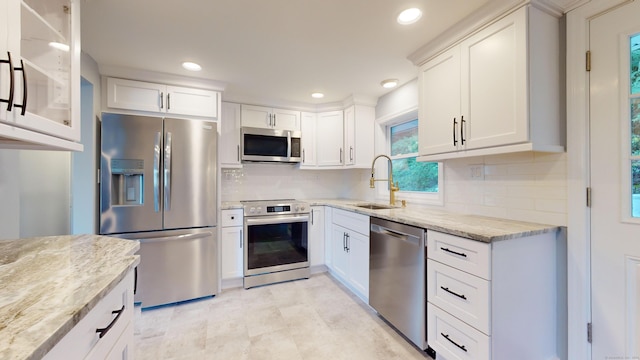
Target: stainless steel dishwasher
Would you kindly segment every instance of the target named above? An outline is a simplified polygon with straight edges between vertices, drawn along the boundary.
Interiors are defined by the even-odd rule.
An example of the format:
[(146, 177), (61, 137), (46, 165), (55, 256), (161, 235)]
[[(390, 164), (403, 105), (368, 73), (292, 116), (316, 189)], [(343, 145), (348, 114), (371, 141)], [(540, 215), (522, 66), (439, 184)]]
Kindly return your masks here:
[(402, 224), (377, 218), (371, 216), (370, 223), (370, 284), (369, 303), (378, 313), (418, 347), (424, 350), (426, 346), (426, 263), (425, 230)]

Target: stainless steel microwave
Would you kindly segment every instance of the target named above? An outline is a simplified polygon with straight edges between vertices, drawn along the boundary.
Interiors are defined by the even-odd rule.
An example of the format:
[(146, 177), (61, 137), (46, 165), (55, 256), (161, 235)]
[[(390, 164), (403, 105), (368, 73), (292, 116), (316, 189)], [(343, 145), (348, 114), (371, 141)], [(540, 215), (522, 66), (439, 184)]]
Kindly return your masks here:
[(272, 162), (295, 163), (301, 162), (301, 131), (269, 129), (248, 127), (241, 127), (241, 160), (244, 162)]

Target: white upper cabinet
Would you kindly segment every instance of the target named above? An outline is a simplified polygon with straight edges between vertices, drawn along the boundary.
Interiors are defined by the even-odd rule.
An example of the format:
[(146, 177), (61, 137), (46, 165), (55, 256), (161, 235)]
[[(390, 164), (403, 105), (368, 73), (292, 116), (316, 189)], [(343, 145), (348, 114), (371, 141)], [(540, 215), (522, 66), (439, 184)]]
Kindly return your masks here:
[(343, 111), (331, 111), (317, 114), (316, 129), (316, 142), (318, 145), (318, 150), (316, 154), (317, 164), (320, 167), (333, 166), (342, 166), (344, 157), (343, 138), (343, 125), (344, 127)]
[(107, 108), (160, 113), (174, 115), (203, 117), (211, 119), (218, 119), (218, 103), (219, 93), (215, 91), (198, 89), (160, 84), (109, 77), (106, 81), (107, 85)]
[(250, 127), (286, 130), (300, 130), (300, 112), (291, 110), (272, 108), (259, 106), (247, 105), (241, 105), (241, 118), (242, 126)]
[(531, 5), (527, 5), (488, 25), (422, 65), (419, 74), (419, 148), (420, 160), (440, 160), (450, 158), (522, 151), (564, 152), (564, 118), (561, 110), (562, 94), (560, 28), (559, 19)]
[(80, 0), (1, 0), (0, 8), (0, 100), (0, 147), (7, 148), (81, 150), (80, 137), (80, 29), (79, 25), (80, 7)]
[(316, 129), (317, 113), (301, 112), (302, 152), (302, 160), (300, 164), (300, 169), (309, 168), (314, 168), (317, 166), (316, 151)]
[(220, 123), (221, 133), (219, 144), (219, 160), (221, 168), (237, 168), (242, 167), (240, 157), (241, 157), (240, 150), (240, 104), (224, 102), (222, 102), (221, 111), (221, 119)]
[(345, 151), (344, 162), (344, 166), (355, 168), (370, 168), (374, 155), (374, 139), (375, 107), (360, 105), (352, 105), (344, 110), (344, 131), (345, 143), (344, 147)]

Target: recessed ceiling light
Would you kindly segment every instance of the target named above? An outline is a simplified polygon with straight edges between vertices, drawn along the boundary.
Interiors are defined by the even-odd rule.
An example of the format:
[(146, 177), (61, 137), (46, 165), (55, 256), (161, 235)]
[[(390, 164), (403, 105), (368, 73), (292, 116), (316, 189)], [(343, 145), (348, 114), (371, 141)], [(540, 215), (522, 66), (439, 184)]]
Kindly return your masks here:
[(382, 80), (381, 85), (382, 87), (388, 89), (396, 87), (398, 84), (398, 80), (396, 79), (388, 79), (383, 81)]
[(406, 25), (414, 23), (420, 19), (422, 15), (422, 11), (420, 9), (416, 8), (410, 8), (403, 11), (398, 15), (397, 20), (398, 24)]
[(311, 94), (312, 97), (318, 99), (324, 98), (324, 94), (319, 92), (316, 92)]
[(183, 68), (190, 71), (199, 71), (203, 68), (198, 64), (193, 62), (183, 62), (182, 65)]
[(51, 47), (60, 50), (68, 52), (70, 49), (69, 45), (57, 42), (50, 42), (49, 45)]

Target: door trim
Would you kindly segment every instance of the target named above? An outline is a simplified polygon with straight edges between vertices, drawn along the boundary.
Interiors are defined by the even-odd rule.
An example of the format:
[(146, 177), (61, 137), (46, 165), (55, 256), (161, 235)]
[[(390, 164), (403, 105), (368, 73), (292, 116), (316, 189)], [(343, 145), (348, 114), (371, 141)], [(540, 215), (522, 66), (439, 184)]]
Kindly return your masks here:
[(566, 61), (567, 83), (567, 150), (568, 230), (567, 256), (568, 296), (568, 323), (567, 342), (569, 359), (591, 359), (591, 345), (587, 340), (587, 323), (591, 323), (591, 291), (590, 210), (586, 205), (586, 188), (590, 186), (589, 155), (590, 151), (589, 134), (589, 75), (585, 67), (585, 55), (589, 47), (589, 23), (592, 18), (622, 4), (629, 2), (629, 0), (599, 0), (590, 2), (567, 13), (566, 21), (567, 31), (567, 57)]

